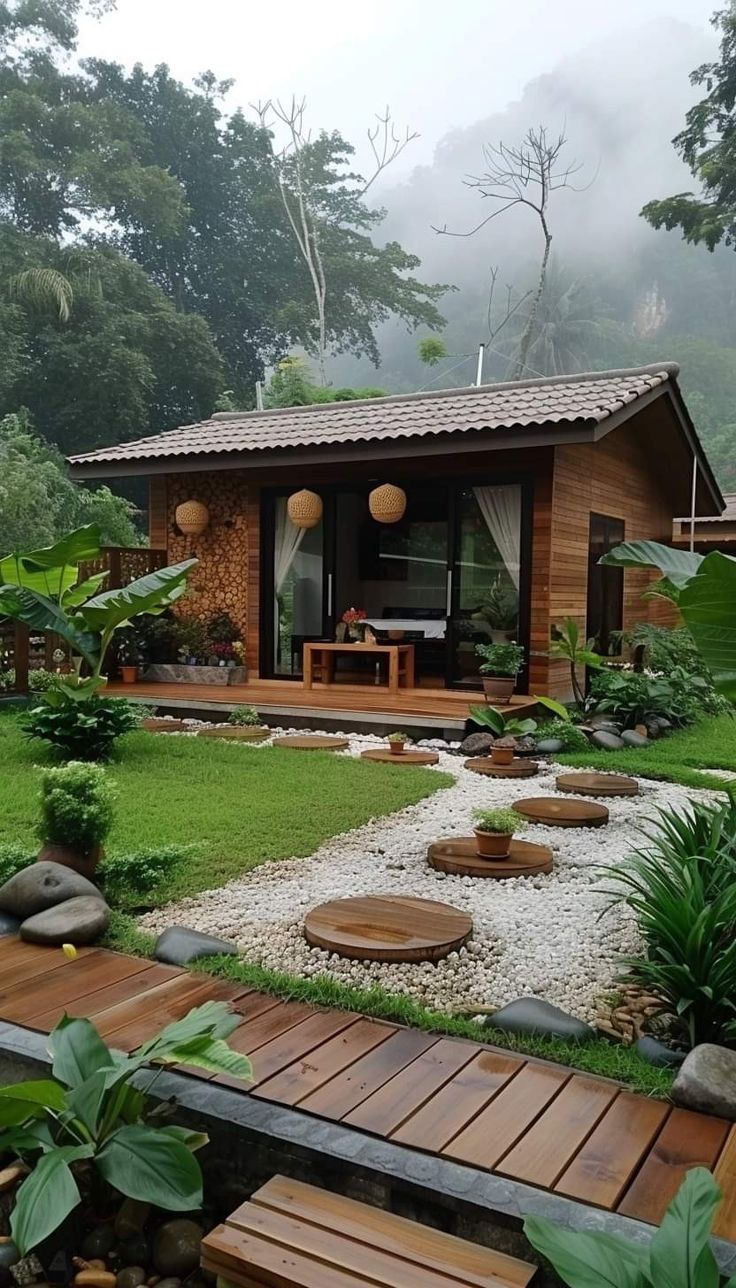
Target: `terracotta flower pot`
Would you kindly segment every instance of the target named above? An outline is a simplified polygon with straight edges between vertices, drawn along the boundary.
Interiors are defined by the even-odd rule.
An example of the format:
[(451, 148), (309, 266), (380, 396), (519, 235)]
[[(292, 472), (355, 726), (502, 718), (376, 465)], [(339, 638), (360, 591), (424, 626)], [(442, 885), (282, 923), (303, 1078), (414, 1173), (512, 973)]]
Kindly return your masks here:
[(104, 857), (104, 849), (100, 846), (96, 846), (86, 854), (71, 846), (50, 843), (43, 846), (37, 857), (37, 862), (47, 861), (57, 863), (70, 868), (91, 881), (95, 881), (95, 873), (99, 864)]
[(477, 847), (477, 854), (481, 857), (498, 859), (508, 857), (510, 845), (514, 834), (485, 832), (474, 828)]
[(120, 668), (122, 682), (128, 684), (132, 684), (137, 681), (138, 673), (138, 666), (128, 665)]
[(512, 763), (514, 756), (514, 748), (510, 746), (499, 746), (493, 745), (490, 750), (491, 760), (493, 764), (500, 766), (506, 766)]
[(502, 702), (508, 702), (514, 691), (516, 681), (514, 677), (483, 676), (482, 680), (484, 692), (487, 699), (491, 699)]
[(403, 754), (405, 746), (405, 741), (389, 741), (389, 747), (391, 754), (396, 755)]

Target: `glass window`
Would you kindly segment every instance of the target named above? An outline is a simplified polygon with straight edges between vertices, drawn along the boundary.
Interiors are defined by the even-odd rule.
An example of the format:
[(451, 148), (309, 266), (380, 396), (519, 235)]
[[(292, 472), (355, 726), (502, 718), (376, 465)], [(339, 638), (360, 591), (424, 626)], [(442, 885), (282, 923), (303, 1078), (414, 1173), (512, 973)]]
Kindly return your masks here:
[(453, 673), (457, 681), (477, 682), (480, 660), (475, 653), (475, 645), (479, 643), (516, 641), (519, 629), (519, 594), (521, 551), (521, 487), (517, 485), (489, 485), (464, 489), (459, 495), (459, 540), (458, 557), (454, 571), (454, 642)]

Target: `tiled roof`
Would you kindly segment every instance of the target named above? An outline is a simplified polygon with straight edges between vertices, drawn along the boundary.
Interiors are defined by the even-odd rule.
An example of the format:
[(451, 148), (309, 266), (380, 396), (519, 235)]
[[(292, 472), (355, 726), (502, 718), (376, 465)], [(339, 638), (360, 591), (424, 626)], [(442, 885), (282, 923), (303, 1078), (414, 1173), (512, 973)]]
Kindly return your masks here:
[(364, 441), (385, 441), (425, 435), (574, 424), (595, 426), (677, 375), (678, 367), (673, 363), (663, 363), (650, 367), (490, 385), (480, 387), (242, 413), (219, 413), (207, 420), (150, 437), (71, 457), (70, 464), (113, 463), (308, 447)]

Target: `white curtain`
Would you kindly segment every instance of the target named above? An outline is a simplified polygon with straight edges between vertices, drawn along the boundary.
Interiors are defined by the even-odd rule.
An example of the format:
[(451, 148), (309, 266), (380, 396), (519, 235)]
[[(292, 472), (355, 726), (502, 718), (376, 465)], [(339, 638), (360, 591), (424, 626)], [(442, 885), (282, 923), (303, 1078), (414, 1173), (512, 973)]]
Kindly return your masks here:
[(288, 574), (298, 550), (303, 540), (306, 529), (294, 525), (288, 517), (287, 508), (287, 498), (280, 497), (276, 499), (275, 522), (274, 578), (276, 594), (279, 593)]
[(496, 545), (515, 588), (518, 592), (520, 581), (521, 534), (521, 488), (517, 485), (494, 486), (477, 487), (472, 489), (488, 529)]

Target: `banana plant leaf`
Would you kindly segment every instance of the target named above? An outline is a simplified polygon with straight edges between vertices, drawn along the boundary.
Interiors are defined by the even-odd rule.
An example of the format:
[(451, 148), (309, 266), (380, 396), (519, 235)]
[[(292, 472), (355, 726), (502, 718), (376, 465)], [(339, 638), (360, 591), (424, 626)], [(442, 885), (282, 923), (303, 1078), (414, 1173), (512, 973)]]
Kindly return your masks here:
[(180, 563), (151, 572), (124, 587), (105, 591), (89, 600), (79, 608), (79, 612), (89, 629), (110, 632), (140, 613), (159, 613), (184, 593), (188, 574), (199, 562), (195, 559), (189, 559)]
[(80, 628), (75, 619), (71, 619), (55, 600), (25, 586), (11, 585), (0, 585), (0, 613), (22, 622), (31, 629), (40, 632), (52, 631), (64, 638), (92, 667), (96, 664), (99, 648), (99, 637), (95, 634)]
[(732, 701), (736, 701), (736, 560), (717, 552), (712, 552), (703, 559), (698, 571), (681, 590), (679, 602), (680, 610), (702, 657), (713, 675), (716, 687)]
[(58, 599), (77, 584), (80, 562), (96, 558), (100, 556), (100, 528), (92, 523), (69, 533), (51, 546), (16, 555), (12, 554), (0, 558), (0, 584), (24, 587), (53, 599)]
[(653, 567), (658, 569), (671, 585), (680, 589), (697, 573), (705, 557), (696, 552), (674, 549), (653, 541), (644, 540), (620, 543), (598, 561), (601, 565), (615, 567)]

